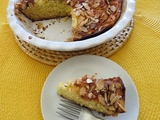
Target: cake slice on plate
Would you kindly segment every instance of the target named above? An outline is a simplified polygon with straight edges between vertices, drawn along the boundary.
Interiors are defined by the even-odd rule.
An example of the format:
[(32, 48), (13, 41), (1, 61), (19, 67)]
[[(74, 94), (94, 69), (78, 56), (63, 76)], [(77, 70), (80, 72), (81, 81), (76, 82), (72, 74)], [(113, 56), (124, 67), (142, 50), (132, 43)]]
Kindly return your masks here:
[(103, 115), (112, 116), (116, 116), (120, 113), (122, 113), (126, 112), (125, 107), (125, 87), (120, 77), (116, 77), (104, 79), (97, 79), (94, 74), (93, 76), (86, 75), (82, 77), (82, 78), (70, 81), (64, 82), (59, 83), (57, 90), (58, 94), (69, 100), (70, 100), (80, 105), (96, 111), (103, 114)]

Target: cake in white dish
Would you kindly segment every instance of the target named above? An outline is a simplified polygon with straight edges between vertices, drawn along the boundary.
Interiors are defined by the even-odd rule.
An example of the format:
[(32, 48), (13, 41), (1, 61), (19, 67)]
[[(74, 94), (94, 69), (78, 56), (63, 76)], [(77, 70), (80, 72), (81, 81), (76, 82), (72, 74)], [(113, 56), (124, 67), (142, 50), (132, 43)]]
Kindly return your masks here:
[(72, 20), (72, 37), (68, 39), (68, 41), (72, 41), (83, 40), (87, 38), (93, 37), (102, 33), (108, 30), (114, 26), (114, 25), (118, 20), (121, 14), (122, 10), (122, 8), (123, 0), (20, 0), (22, 1), (16, 3), (15, 5), (15, 9), (19, 10), (21, 12), (26, 16), (33, 21), (49, 19), (54, 18), (69, 16), (71, 16)]

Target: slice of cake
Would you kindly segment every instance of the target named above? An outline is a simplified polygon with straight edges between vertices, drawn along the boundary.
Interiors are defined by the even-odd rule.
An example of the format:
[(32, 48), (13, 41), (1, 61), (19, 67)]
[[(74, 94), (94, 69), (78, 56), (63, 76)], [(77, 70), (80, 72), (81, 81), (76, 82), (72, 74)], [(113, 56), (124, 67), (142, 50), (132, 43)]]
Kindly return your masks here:
[(21, 0), (21, 1), (15, 4), (15, 8), (17, 9), (30, 19), (33, 21), (49, 19), (54, 18), (67, 16), (71, 16), (72, 18), (72, 37), (68, 39), (68, 41), (72, 41), (83, 40), (90, 37), (93, 37), (102, 33), (105, 31), (110, 29), (118, 20), (121, 14), (122, 10), (122, 6), (123, 0)]
[(94, 110), (105, 115), (110, 116), (116, 116), (120, 113), (124, 113), (126, 111), (125, 108), (125, 87), (120, 77), (116, 77), (105, 79), (97, 79), (94, 74), (93, 76), (86, 75), (82, 77), (82, 78), (66, 82), (60, 82), (57, 88), (57, 93), (67, 99), (73, 101), (78, 104), (82, 106), (84, 106), (92, 110)]

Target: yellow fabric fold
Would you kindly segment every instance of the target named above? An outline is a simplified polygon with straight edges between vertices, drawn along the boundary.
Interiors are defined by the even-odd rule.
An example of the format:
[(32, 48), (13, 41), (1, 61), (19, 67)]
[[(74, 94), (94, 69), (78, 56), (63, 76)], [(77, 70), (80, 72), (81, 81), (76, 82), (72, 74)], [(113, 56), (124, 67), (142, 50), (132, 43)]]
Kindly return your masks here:
[[(159, 116), (160, 106), (160, 77), (160, 30), (160, 1), (156, 0), (148, 1), (140, 0), (136, 0), (136, 8), (134, 16), (134, 27), (131, 35), (126, 44), (116, 53), (109, 58), (117, 63), (125, 69), (131, 77), (136, 86), (139, 95), (140, 109), (139, 116), (138, 120), (160, 120), (160, 114)], [(15, 41), (13, 33), (9, 26), (7, 21), (6, 12), (8, 1), (6, 0), (1, 0), (0, 7), (1, 8), (0, 13), (0, 120), (43, 120), (40, 105), (40, 97), (42, 88), (45, 81), (48, 75), (54, 67), (39, 62), (30, 57), (23, 52), (19, 47)]]

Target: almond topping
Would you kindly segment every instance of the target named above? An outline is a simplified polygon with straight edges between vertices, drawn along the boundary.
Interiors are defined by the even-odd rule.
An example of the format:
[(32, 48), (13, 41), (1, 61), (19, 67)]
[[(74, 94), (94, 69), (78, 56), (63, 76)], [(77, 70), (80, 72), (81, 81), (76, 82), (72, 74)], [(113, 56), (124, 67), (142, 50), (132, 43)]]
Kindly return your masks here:
[(121, 88), (121, 84), (120, 83), (116, 83), (115, 85), (117, 89)]
[(110, 104), (112, 105), (114, 103), (120, 99), (120, 96), (116, 95), (118, 96), (115, 96), (112, 100)]
[(81, 14), (80, 10), (77, 10), (75, 13), (76, 16), (79, 16)]
[(107, 93), (104, 94), (105, 102), (108, 103)]
[(87, 89), (85, 87), (81, 87), (80, 90), (80, 95), (83, 96), (86, 94), (87, 94)]
[(89, 10), (85, 12), (90, 16), (94, 16), (94, 14), (92, 10)]
[(99, 3), (95, 3), (95, 5), (94, 3), (92, 7), (95, 8), (99, 6), (101, 4)]
[(111, 12), (114, 12), (116, 11), (116, 7), (115, 6), (111, 6), (111, 8), (109, 8), (113, 11)]
[(76, 4), (75, 7), (79, 9), (83, 7), (81, 4)]
[(114, 84), (115, 83), (113, 83), (109, 85), (109, 90), (114, 91), (115, 91)]
[(106, 0), (107, 4), (109, 4), (109, 0)]
[(115, 96), (115, 93), (112, 93), (110, 96), (110, 101), (112, 101)]
[(81, 85), (81, 81), (82, 83), (81, 79), (77, 79), (74, 84), (79, 85)]
[(87, 28), (82, 26), (80, 27), (79, 27), (81, 31), (86, 32), (88, 32)]
[(95, 0), (95, 2), (100, 3), (102, 1), (100, 0)]
[(104, 81), (103, 80), (99, 80), (98, 82), (97, 80), (96, 86), (96, 90), (99, 91), (104, 88)]
[(66, 4), (67, 2), (67, 4), (70, 3), (71, 0), (67, 0)]
[(94, 82), (92, 80), (88, 78), (86, 81), (88, 84)]
[(106, 105), (104, 97), (101, 96), (103, 95), (98, 95), (98, 99), (99, 101), (102, 105)]
[(121, 112), (125, 112), (126, 111), (124, 107), (118, 102), (117, 103), (118, 107), (119, 107)]
[(110, 106), (107, 108), (111, 111), (115, 111), (116, 110), (114, 106)]
[(92, 29), (96, 27), (96, 24), (94, 23), (90, 25), (91, 30)]
[(88, 4), (89, 3), (82, 3), (82, 5), (83, 5), (85, 9), (90, 10), (90, 8)]
[(113, 21), (117, 18), (113, 15), (110, 16)]
[(88, 95), (88, 98), (91, 99), (93, 95), (94, 94), (90, 92)]

